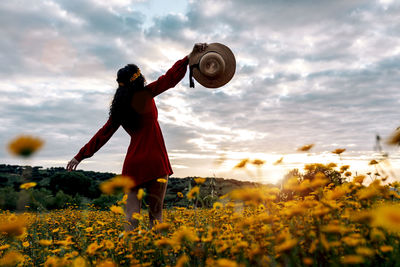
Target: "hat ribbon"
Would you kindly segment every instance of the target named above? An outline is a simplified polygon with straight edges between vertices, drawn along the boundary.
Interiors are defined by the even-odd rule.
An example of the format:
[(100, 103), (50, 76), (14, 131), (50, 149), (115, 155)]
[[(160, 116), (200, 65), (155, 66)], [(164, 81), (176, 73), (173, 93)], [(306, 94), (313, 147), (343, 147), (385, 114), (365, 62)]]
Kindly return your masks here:
[(193, 70), (194, 68), (198, 68), (199, 70), (199, 63), (195, 64), (194, 64), (189, 67), (189, 74), (190, 88), (194, 88), (195, 87), (193, 77)]

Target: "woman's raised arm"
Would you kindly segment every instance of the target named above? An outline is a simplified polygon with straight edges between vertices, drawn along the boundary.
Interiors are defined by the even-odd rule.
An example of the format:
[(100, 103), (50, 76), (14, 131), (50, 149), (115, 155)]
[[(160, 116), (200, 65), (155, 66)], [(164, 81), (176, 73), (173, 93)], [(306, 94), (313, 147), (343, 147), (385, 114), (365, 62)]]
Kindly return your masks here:
[(186, 73), (187, 67), (189, 61), (187, 56), (186, 56), (182, 59), (177, 61), (165, 74), (161, 76), (155, 81), (146, 86), (146, 87), (151, 93), (153, 97), (154, 97), (160, 94), (166, 90), (173, 87), (182, 80)]

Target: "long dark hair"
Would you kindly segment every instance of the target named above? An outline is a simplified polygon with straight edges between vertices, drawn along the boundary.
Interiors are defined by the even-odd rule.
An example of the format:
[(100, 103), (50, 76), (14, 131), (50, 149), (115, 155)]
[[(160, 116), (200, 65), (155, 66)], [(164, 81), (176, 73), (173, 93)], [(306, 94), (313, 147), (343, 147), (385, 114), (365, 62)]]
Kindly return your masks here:
[[(113, 123), (120, 124), (125, 127), (136, 130), (140, 127), (139, 118), (139, 113), (133, 109), (131, 105), (132, 101), (133, 94), (140, 91), (144, 90), (145, 84), (145, 79), (136, 65), (132, 64), (128, 64), (123, 68), (120, 69), (117, 74), (117, 81), (119, 85), (116, 91), (110, 107), (109, 115)], [(140, 74), (137, 78), (131, 81), (132, 76), (139, 74)]]

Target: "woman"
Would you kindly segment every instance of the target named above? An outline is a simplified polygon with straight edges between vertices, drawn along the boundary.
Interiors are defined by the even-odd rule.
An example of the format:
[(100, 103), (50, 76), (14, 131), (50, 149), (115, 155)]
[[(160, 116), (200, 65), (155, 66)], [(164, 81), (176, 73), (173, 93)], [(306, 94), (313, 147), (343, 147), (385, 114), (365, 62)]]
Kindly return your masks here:
[(167, 183), (156, 182), (158, 178), (165, 178), (168, 182), (168, 178), (173, 172), (169, 160), (162, 134), (158, 121), (158, 112), (153, 98), (166, 90), (175, 86), (185, 75), (189, 59), (196, 54), (203, 52), (208, 45), (204, 43), (194, 45), (191, 53), (175, 63), (166, 73), (153, 82), (147, 85), (144, 76), (136, 65), (130, 64), (119, 70), (117, 74), (117, 81), (119, 86), (114, 96), (110, 109), (109, 118), (105, 124), (66, 166), (68, 171), (75, 170), (80, 161), (90, 157), (106, 143), (121, 125), (130, 136), (131, 140), (123, 166), (122, 175), (127, 176), (132, 179), (135, 185), (128, 195), (126, 210), (127, 219), (131, 223), (125, 230), (131, 230), (137, 227), (139, 221), (132, 219), (132, 213), (140, 213), (141, 203), (137, 197), (138, 190), (145, 187), (148, 195), (150, 224), (151, 228), (156, 220), (162, 223), (162, 210)]

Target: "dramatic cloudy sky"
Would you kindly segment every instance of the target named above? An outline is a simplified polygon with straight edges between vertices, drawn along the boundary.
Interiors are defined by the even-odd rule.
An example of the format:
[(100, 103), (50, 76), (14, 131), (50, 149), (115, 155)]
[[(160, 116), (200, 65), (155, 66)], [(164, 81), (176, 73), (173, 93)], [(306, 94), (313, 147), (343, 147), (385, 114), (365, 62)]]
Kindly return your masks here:
[[(307, 162), (322, 162), (351, 163), (353, 171), (365, 172), (372, 169), (367, 163), (377, 156), (374, 150), (376, 133), (386, 139), (400, 124), (400, 3), (394, 0), (325, 0), (265, 0), (174, 1), (152, 0), (18, 0), (0, 2), (0, 147), (0, 163), (63, 167), (107, 120), (109, 106), (117, 85), (115, 81), (117, 70), (128, 63), (136, 63), (150, 82), (162, 74), (177, 60), (188, 54), (195, 42), (220, 42), (229, 46), (237, 58), (237, 71), (231, 82), (222, 88), (211, 90), (198, 85), (193, 89), (188, 87), (188, 74), (179, 85), (157, 97), (159, 120), (176, 177), (195, 176), (212, 176), (275, 182), (288, 170)], [(91, 158), (80, 162), (79, 169), (120, 173), (130, 137), (121, 127), (106, 145)], [(7, 143), (18, 134), (29, 134), (43, 138), (47, 143), (36, 156), (26, 162), (12, 156), (6, 150)], [(233, 166), (244, 158), (267, 160), (263, 170), (232, 171)], [(389, 153), (393, 167), (399, 166), (398, 148), (384, 147)], [(310, 153), (299, 153), (296, 148), (309, 143), (316, 144)], [(329, 152), (337, 148), (346, 148), (342, 161)], [(272, 163), (284, 156), (282, 164), (277, 166)]]

